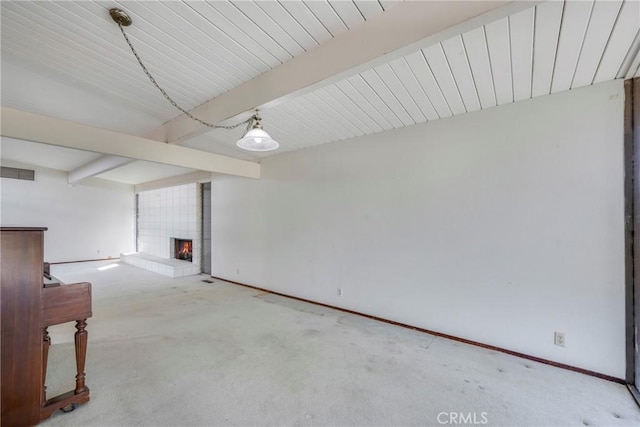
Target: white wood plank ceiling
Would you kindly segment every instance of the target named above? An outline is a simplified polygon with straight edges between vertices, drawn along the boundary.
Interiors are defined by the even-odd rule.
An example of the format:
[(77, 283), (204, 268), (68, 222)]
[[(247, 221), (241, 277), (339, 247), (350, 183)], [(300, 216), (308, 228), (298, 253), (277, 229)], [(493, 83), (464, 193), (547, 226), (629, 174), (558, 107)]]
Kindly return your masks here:
[[(432, 45), (426, 45), (412, 53), (283, 102), (262, 112), (264, 128), (282, 144), (279, 151), (258, 155), (235, 148), (238, 131), (216, 130), (181, 143), (190, 147), (245, 159), (252, 159), (430, 121), (614, 79), (640, 76), (640, 0), (569, 1), (548, 1)], [(161, 123), (179, 115), (146, 79), (107, 12), (110, 7), (121, 7), (131, 15), (135, 24), (126, 30), (140, 54), (161, 85), (185, 108), (191, 109), (371, 19), (399, 3), (395, 1), (345, 0), (285, 1), (101, 1), (30, 2), (2, 1), (2, 59), (26, 63), (32, 71), (78, 85), (94, 96), (156, 118)], [(43, 114), (30, 100), (30, 95), (12, 94), (2, 99), (2, 105)], [(64, 119), (73, 120), (71, 109), (66, 108)]]
[[(309, 2), (245, 1), (236, 2), (218, 1), (100, 1), (3, 1), (1, 5), (2, 21), (2, 54), (21, 60), (46, 74), (64, 77), (93, 91), (117, 98), (122, 104), (137, 109), (166, 121), (179, 114), (164, 100), (143, 74), (108, 12), (111, 7), (120, 7), (132, 17), (134, 23), (127, 32), (147, 66), (167, 92), (184, 108), (191, 109), (272, 68), (314, 47), (384, 11), (384, 7), (392, 7), (395, 2), (347, 1), (313, 1)], [(8, 98), (2, 105), (19, 108), (29, 104)]]
[[(304, 95), (263, 112), (265, 129), (282, 144), (279, 152), (299, 149), (333, 141), (342, 140), (506, 104), (614, 79), (640, 75), (640, 57), (638, 50), (640, 39), (640, 2), (633, 0), (621, 1), (553, 1), (544, 3), (475, 29)], [(186, 144), (204, 150), (215, 133), (217, 144), (223, 143), (232, 150), (235, 135), (224, 136), (224, 131), (215, 131)], [(265, 153), (256, 157), (274, 154)]]

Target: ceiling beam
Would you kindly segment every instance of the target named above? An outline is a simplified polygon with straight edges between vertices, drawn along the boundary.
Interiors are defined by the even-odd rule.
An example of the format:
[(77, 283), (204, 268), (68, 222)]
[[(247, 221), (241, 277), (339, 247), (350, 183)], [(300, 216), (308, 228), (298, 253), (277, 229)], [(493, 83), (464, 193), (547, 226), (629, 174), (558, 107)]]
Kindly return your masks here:
[[(259, 107), (267, 107), (342, 79), (368, 68), (374, 67), (493, 21), (533, 6), (541, 1), (411, 1), (403, 2), (354, 28), (337, 35), (332, 39), (226, 92), (190, 111), (193, 115), (211, 123), (217, 123)], [(144, 136), (150, 139), (172, 143), (182, 141), (206, 132), (208, 128), (182, 114)]]
[(141, 191), (145, 191), (192, 183), (208, 182), (212, 180), (212, 174), (208, 172), (198, 171), (180, 175), (142, 183), (134, 185), (134, 191), (137, 193)]
[(2, 122), (0, 132), (2, 136), (88, 151), (164, 164), (180, 166), (199, 170), (252, 178), (260, 178), (260, 164), (180, 146), (162, 143), (144, 138), (92, 127), (73, 122), (26, 112), (2, 106), (1, 114)]
[(84, 179), (106, 172), (125, 165), (131, 163), (136, 160), (129, 158), (114, 156), (102, 156), (72, 171), (68, 172), (68, 183), (71, 184), (77, 183)]

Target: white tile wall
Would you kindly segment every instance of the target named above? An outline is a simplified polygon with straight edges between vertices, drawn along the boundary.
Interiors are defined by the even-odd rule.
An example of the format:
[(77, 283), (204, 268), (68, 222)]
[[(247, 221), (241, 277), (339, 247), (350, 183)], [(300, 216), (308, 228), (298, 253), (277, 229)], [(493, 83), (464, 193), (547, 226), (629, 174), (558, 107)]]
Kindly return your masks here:
[(173, 251), (170, 238), (187, 239), (193, 240), (193, 266), (197, 271), (193, 274), (200, 272), (201, 250), (202, 243), (201, 238), (201, 196), (199, 184), (194, 183), (167, 188), (139, 192), (138, 217), (138, 251), (167, 259), (172, 257)]

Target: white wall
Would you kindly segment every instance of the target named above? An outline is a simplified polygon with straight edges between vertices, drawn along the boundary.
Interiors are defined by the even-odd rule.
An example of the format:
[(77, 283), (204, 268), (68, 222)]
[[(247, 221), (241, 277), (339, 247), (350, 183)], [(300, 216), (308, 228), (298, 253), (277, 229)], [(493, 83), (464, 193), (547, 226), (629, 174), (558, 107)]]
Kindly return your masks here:
[(134, 250), (134, 197), (133, 186), (97, 179), (90, 179), (75, 185), (68, 185), (66, 172), (2, 161), (2, 166), (21, 167), (36, 170), (36, 182), (2, 178), (0, 182), (1, 212), (0, 222), (4, 225), (37, 226), (49, 227), (44, 239), (45, 261), (52, 262), (62, 262), (119, 257), (120, 252), (128, 252)]
[[(402, 129), (270, 157), (262, 161), (262, 181), (220, 176), (212, 181), (213, 275), (286, 293), (489, 344), (622, 378), (625, 368), (623, 189), (623, 83), (615, 81)], [(553, 345), (554, 330), (566, 333), (566, 349)], [(339, 287), (344, 289), (344, 297), (336, 296)]]
[(201, 204), (199, 186), (198, 182), (165, 188), (138, 192), (138, 251), (165, 258), (173, 258), (172, 238), (193, 240), (192, 252), (193, 264), (200, 269), (201, 257)]

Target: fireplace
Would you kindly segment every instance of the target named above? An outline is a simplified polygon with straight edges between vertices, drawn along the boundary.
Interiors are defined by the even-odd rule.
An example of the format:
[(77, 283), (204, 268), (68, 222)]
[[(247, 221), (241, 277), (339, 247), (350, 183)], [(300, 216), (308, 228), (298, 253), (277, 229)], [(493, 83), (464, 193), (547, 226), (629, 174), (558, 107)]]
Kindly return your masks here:
[(191, 239), (183, 239), (173, 238), (174, 245), (173, 246), (173, 258), (187, 261), (192, 262), (192, 247), (193, 247)]

